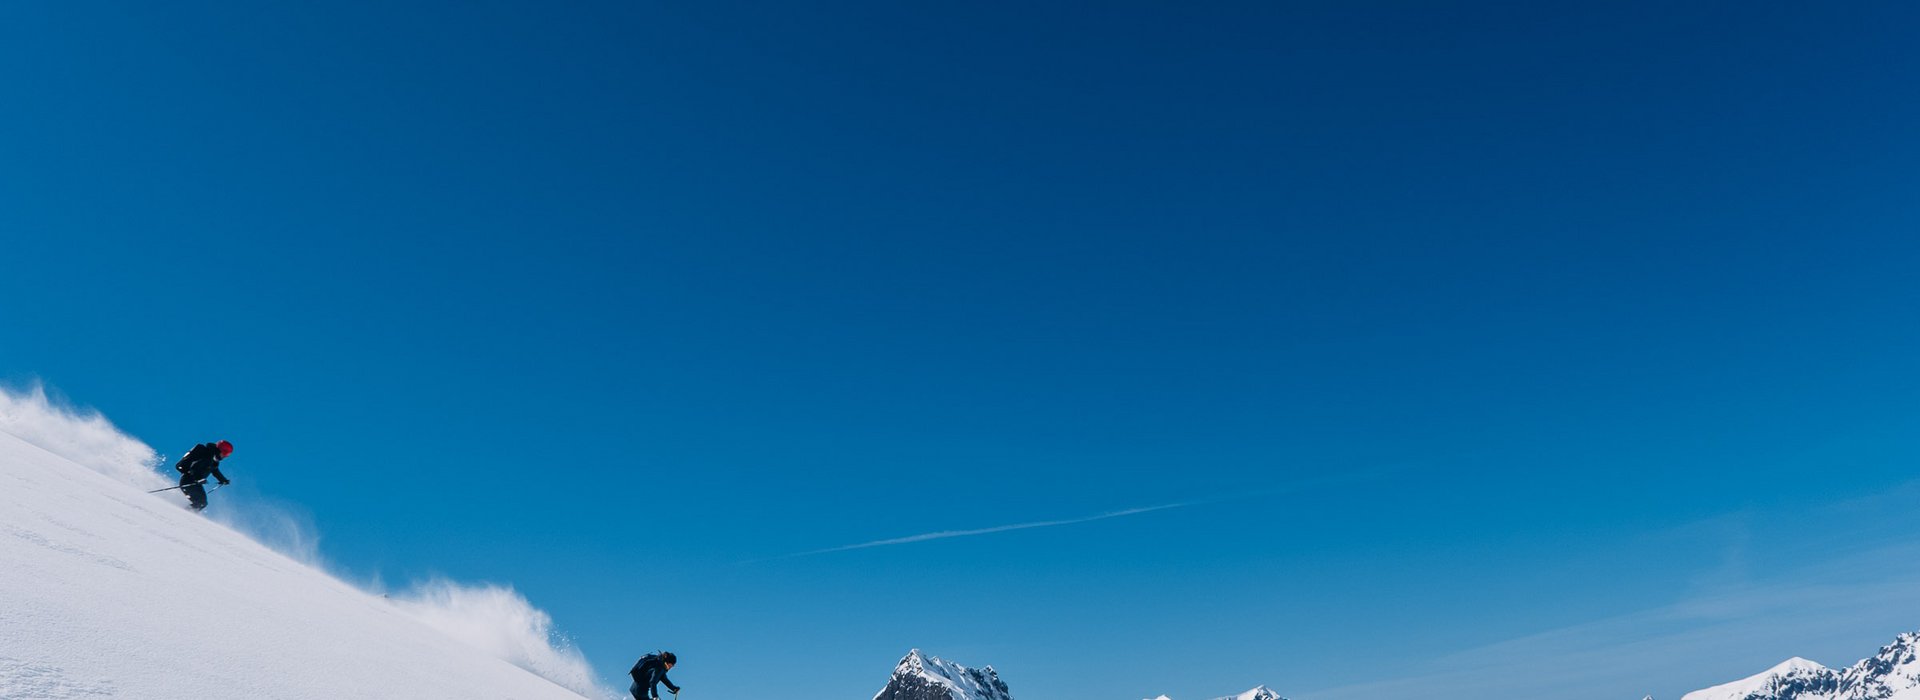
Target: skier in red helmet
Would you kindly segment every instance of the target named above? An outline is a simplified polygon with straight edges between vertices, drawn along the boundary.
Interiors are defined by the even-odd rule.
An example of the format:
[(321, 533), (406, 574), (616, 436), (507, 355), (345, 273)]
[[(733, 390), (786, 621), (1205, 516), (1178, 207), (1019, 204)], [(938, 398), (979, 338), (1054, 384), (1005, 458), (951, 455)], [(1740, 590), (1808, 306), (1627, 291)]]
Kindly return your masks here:
[(180, 473), (180, 490), (187, 495), (191, 507), (197, 511), (207, 506), (207, 493), (204, 484), (210, 474), (223, 486), (231, 482), (219, 469), (220, 462), (232, 454), (234, 450), (233, 445), (225, 439), (217, 442), (197, 445), (193, 448), (176, 463), (176, 471)]

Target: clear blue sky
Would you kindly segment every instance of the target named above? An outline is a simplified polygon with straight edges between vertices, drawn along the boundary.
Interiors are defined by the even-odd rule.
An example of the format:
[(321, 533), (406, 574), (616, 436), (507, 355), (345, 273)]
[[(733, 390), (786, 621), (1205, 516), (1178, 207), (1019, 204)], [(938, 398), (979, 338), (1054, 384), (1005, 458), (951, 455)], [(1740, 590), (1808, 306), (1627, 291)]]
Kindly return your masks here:
[[(512, 583), (567, 630), (612, 682), (640, 652), (666, 646), (687, 657), (675, 674), (698, 697), (866, 698), (909, 646), (1000, 669), (1020, 698), (1204, 698), (1265, 683), (1294, 696), (1427, 672), (1466, 650), (1804, 579), (1832, 556), (1903, 543), (1920, 517), (1877, 502), (1913, 479), (1920, 413), (1920, 90), (1920, 10), (1911, 4), (1352, 3), (379, 3), (13, 2), (0, 7), (0, 377), (43, 381), (165, 452), (222, 436), (239, 444), (232, 498), (280, 501), (309, 514), (338, 570), (391, 582), (437, 574)], [(1821, 627), (1831, 651), (1730, 633), (1684, 648), (1749, 673), (1795, 653), (1844, 664), (1920, 622), (1915, 606), (1877, 622)], [(1173, 503), (1194, 504), (1086, 522), (792, 557), (783, 555), (926, 533), (1070, 519)], [(1674, 693), (1730, 678), (1647, 667), (1620, 691)]]

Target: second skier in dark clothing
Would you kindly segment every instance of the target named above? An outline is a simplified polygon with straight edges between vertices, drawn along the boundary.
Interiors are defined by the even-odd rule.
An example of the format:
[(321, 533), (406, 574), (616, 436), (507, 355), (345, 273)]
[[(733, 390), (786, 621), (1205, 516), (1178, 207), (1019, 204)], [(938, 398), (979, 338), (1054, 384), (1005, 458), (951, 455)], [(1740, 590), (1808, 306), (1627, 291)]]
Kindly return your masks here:
[(213, 476), (221, 486), (231, 482), (219, 469), (220, 462), (232, 454), (234, 449), (232, 444), (224, 439), (214, 443), (199, 444), (194, 447), (176, 463), (176, 469), (180, 474), (180, 490), (187, 495), (191, 507), (197, 511), (207, 506), (207, 493), (204, 484), (209, 475)]
[(630, 688), (630, 692), (635, 700), (659, 700), (657, 685), (664, 684), (675, 696), (681, 690), (667, 678), (666, 674), (677, 662), (676, 656), (671, 652), (644, 655), (629, 672), (635, 681)]

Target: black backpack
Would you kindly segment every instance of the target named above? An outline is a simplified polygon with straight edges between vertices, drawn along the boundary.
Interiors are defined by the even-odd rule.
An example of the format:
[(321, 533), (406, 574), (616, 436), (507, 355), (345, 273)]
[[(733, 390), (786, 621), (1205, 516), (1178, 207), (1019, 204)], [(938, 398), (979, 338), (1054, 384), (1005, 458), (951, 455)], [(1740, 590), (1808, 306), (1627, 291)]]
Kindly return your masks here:
[(664, 666), (657, 652), (647, 654), (639, 659), (630, 671), (630, 675), (639, 678), (644, 670), (650, 665), (659, 666)]
[(176, 471), (181, 474), (186, 474), (190, 466), (210, 457), (207, 453), (211, 449), (209, 445), (201, 444), (190, 449), (176, 464)]

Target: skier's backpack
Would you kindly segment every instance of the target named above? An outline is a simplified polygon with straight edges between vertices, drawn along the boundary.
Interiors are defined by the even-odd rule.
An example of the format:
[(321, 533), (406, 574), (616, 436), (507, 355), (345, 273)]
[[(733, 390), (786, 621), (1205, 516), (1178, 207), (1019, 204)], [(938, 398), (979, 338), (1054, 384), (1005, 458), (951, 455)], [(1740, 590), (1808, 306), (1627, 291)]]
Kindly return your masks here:
[(628, 674), (639, 680), (643, 671), (651, 665), (664, 668), (664, 664), (659, 655), (659, 651), (645, 655), (639, 659)]
[(177, 472), (181, 474), (186, 474), (188, 470), (188, 466), (206, 458), (203, 449), (206, 445), (197, 445), (192, 448), (177, 462), (175, 467)]

